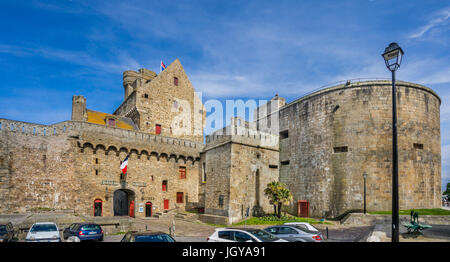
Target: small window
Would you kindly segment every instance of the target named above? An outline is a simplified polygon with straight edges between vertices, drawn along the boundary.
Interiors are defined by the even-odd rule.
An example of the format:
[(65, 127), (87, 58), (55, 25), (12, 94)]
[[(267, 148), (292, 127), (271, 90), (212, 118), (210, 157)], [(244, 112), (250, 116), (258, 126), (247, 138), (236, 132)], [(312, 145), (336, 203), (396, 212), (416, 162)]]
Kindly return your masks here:
[(98, 169), (95, 170), (95, 174), (97, 177), (98, 173)]
[(284, 160), (286, 161), (281, 161), (281, 165), (289, 165), (290, 161), (288, 160)]
[(180, 167), (179, 170), (180, 175), (180, 179), (186, 179), (186, 167)]
[(115, 127), (116, 123), (115, 119), (111, 118), (109, 118), (108, 121), (108, 126)]
[(177, 203), (183, 203), (183, 192), (177, 192), (176, 199), (177, 199)]
[(278, 168), (278, 165), (269, 165), (269, 168), (276, 169)]
[(95, 158), (95, 164), (98, 164), (99, 163), (98, 158)]
[(155, 127), (155, 132), (157, 135), (161, 134), (161, 125), (160, 124), (156, 124)]
[(206, 183), (207, 176), (206, 175), (206, 164), (207, 163), (203, 162), (203, 166), (202, 171), (203, 171), (202, 182), (205, 183)]
[(333, 148), (334, 152), (335, 153), (348, 152), (348, 148), (347, 146), (344, 146), (340, 147), (335, 147)]
[(165, 192), (166, 192), (168, 188), (168, 184), (167, 180), (163, 180), (165, 181), (162, 181), (162, 191)]
[(423, 144), (418, 143), (414, 143), (413, 146), (414, 149), (423, 149)]
[(148, 98), (148, 94), (144, 94), (144, 98)]
[(224, 204), (224, 196), (223, 195), (219, 195), (219, 207), (222, 208)]
[(176, 77), (173, 78), (174, 82), (174, 85), (177, 86), (178, 86), (178, 78)]
[(288, 130), (287, 130), (280, 132), (280, 139), (283, 139), (288, 138), (289, 134), (288, 136)]

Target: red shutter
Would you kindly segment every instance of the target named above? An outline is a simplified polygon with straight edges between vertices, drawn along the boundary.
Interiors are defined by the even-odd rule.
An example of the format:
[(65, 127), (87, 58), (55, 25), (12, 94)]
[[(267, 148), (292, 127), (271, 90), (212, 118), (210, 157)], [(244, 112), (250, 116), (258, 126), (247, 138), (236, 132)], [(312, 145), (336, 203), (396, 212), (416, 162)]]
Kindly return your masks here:
[(185, 179), (186, 177), (186, 168), (184, 167), (180, 167), (179, 169), (180, 175), (180, 179)]
[(183, 203), (183, 192), (177, 192), (177, 203)]
[(166, 199), (164, 201), (164, 208), (165, 210), (169, 209), (169, 201), (170, 200)]
[(162, 191), (167, 191), (167, 182), (165, 179), (162, 183)]
[(158, 136), (161, 132), (161, 125), (157, 124), (155, 128), (156, 131), (155, 132)]

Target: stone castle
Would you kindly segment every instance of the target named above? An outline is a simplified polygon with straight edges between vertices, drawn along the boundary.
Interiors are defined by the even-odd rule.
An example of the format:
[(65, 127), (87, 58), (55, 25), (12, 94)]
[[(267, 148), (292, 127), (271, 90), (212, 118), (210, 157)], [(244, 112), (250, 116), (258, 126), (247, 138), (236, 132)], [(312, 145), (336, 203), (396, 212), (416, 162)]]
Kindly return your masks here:
[[(0, 119), (0, 213), (26, 212), (36, 208), (69, 209), (85, 215), (147, 217), (159, 212), (177, 209), (198, 211), (202, 220), (213, 223), (233, 223), (243, 219), (248, 211), (250, 215), (259, 215), (274, 211), (263, 191), (269, 182), (282, 181), (291, 190), (294, 200), (287, 208), (288, 213), (301, 216), (335, 217), (347, 212), (363, 209), (363, 185), (367, 186), (367, 210), (391, 210), (391, 165), (392, 145), (390, 81), (349, 82), (326, 88), (288, 103), (277, 95), (268, 103), (257, 108), (254, 113), (255, 121), (250, 123), (239, 117), (234, 117), (228, 126), (204, 137), (203, 131), (206, 115), (201, 99), (196, 93), (178, 58), (159, 74), (145, 69), (123, 72), (124, 102), (111, 114), (86, 109), (86, 99), (82, 96), (73, 96), (71, 120), (49, 125), (43, 125)], [(398, 108), (400, 209), (440, 207), (441, 185), (440, 113), (440, 99), (434, 91), (422, 85), (398, 81)], [(127, 173), (123, 174), (119, 165), (129, 155)], [(276, 133), (269, 127), (275, 123), (280, 127)]]

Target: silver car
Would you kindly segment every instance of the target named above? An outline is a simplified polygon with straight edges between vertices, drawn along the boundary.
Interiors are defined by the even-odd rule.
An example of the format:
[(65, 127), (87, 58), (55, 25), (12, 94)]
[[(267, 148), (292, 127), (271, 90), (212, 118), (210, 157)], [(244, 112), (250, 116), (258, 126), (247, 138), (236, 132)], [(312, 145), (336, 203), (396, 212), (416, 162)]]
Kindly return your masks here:
[(322, 233), (315, 231), (310, 231), (301, 226), (289, 225), (280, 225), (278, 226), (272, 226), (264, 229), (264, 231), (268, 232), (282, 239), (286, 240), (290, 242), (322, 242), (323, 240)]
[(61, 242), (60, 233), (58, 228), (56, 224), (52, 222), (40, 222), (32, 225), (26, 237), (26, 241), (29, 242)]

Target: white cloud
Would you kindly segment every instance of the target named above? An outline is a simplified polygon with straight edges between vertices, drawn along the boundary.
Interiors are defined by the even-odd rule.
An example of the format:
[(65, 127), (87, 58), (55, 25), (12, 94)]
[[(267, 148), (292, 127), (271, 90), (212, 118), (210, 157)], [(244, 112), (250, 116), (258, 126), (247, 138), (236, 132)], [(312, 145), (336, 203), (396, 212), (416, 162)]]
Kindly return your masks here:
[(426, 34), (428, 32), (436, 28), (438, 28), (444, 26), (448, 26), (448, 21), (450, 17), (450, 8), (441, 11), (430, 20), (426, 25), (419, 28), (416, 32), (409, 35), (409, 38), (420, 38)]
[(120, 51), (116, 53), (118, 54), (114, 57), (115, 61), (104, 61), (84, 51), (72, 51), (48, 47), (32, 47), (8, 45), (0, 45), (0, 53), (4, 53), (16, 56), (38, 56), (45, 59), (63, 61), (69, 63), (92, 68), (98, 71), (102, 71), (111, 73), (115, 73), (130, 69), (131, 68), (139, 68), (139, 63), (128, 55), (126, 52)]

